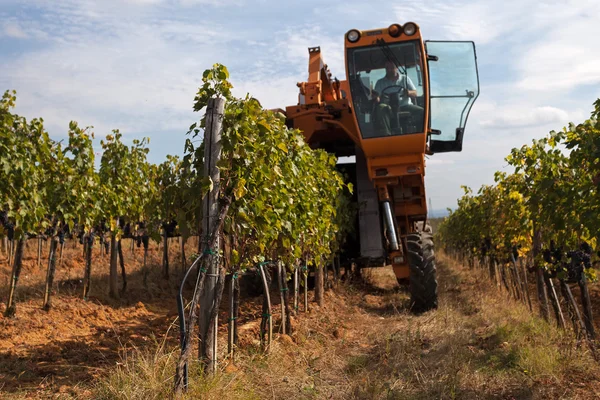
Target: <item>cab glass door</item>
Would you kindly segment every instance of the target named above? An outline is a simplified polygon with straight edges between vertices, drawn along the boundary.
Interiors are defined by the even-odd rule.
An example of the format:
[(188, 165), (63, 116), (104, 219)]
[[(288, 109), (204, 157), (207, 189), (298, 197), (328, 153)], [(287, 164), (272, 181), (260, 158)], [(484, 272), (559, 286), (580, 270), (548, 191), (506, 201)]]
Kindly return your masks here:
[(473, 42), (450, 41), (425, 41), (428, 61), (430, 87), (430, 136), (429, 149), (435, 153), (444, 152), (461, 151), (464, 131), (467, 119), (472, 106), (479, 95), (479, 84), (475, 46)]

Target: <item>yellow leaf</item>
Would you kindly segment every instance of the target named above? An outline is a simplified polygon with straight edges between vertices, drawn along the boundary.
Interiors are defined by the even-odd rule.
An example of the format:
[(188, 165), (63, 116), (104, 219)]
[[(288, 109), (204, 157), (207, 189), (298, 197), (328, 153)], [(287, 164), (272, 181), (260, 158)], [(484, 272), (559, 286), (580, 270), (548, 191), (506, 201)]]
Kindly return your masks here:
[(247, 192), (246, 186), (245, 188), (246, 180), (242, 177), (238, 182), (234, 190), (234, 192), (236, 199), (241, 199)]
[(280, 149), (287, 154), (288, 152), (288, 150), (284, 143), (280, 143), (276, 146)]

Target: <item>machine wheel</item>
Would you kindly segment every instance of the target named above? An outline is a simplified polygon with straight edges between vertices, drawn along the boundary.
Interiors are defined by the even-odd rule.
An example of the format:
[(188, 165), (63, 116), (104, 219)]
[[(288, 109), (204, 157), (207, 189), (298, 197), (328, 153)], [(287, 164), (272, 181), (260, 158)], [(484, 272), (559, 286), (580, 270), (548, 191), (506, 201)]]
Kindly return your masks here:
[(421, 231), (422, 232), (412, 233), (407, 236), (408, 259), (410, 271), (410, 280), (409, 289), (411, 297), (411, 311), (419, 313), (434, 309), (438, 307), (437, 285), (433, 238), (431, 232)]

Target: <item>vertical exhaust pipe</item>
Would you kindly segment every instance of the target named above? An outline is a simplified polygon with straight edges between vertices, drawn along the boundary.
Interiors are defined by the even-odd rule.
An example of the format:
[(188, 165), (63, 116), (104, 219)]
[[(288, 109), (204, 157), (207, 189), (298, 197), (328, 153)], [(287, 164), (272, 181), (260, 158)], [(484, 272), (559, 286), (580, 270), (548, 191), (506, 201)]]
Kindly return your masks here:
[(392, 212), (391, 205), (389, 200), (383, 202), (384, 216), (388, 232), (388, 238), (389, 238), (392, 250), (396, 251), (399, 250), (399, 246), (398, 239), (396, 233), (394, 220), (394, 216)]

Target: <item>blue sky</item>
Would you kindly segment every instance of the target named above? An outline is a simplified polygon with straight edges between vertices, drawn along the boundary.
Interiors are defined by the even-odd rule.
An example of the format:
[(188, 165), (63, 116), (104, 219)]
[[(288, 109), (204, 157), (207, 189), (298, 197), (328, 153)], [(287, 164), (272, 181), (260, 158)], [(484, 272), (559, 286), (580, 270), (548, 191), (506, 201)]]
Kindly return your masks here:
[(307, 47), (319, 46), (334, 75), (344, 80), (343, 57), (343, 36), (350, 28), (371, 29), (409, 21), (418, 22), (426, 39), (476, 41), (482, 92), (467, 123), (463, 152), (430, 157), (426, 173), (427, 193), (436, 209), (454, 206), (463, 184), (476, 188), (493, 182), (493, 172), (507, 168), (503, 159), (511, 150), (571, 121), (579, 122), (588, 117), (594, 100), (600, 96), (600, 53), (597, 39), (600, 35), (600, 0), (542, 1), (538, 0), (422, 1), (368, 1), (174, 0), (0, 0), (0, 90), (16, 89), (18, 93), (17, 112), (29, 118), (43, 117), (50, 134), (57, 139), (66, 137), (69, 120), (77, 120), (82, 126), (92, 125), (98, 138), (118, 127), (127, 139), (150, 136), (151, 162), (161, 162), (166, 154), (182, 154), (186, 128), (200, 116), (191, 112), (193, 100), (203, 70), (218, 61), (229, 67), (237, 96), (250, 92), (268, 108), (283, 107), (297, 103), (297, 83), (307, 78)]

